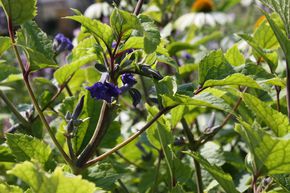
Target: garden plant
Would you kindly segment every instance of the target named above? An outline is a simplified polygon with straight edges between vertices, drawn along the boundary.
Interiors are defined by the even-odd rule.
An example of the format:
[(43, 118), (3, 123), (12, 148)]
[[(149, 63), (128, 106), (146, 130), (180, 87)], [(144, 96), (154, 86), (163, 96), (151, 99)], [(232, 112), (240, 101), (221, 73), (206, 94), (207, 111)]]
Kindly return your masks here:
[[(5, 13), (8, 35), (0, 37), (0, 193), (49, 193), (142, 192), (146, 193), (221, 192), (233, 193), (244, 192), (260, 193), (264, 192), (279, 193), (290, 192), (290, 16), (290, 0), (259, 0), (244, 8), (246, 14), (252, 14), (241, 26), (252, 26), (235, 28), (239, 19), (227, 13), (239, 5), (239, 0), (226, 1), (200, 0), (176, 0), (126, 1), (125, 7), (120, 1), (107, 1), (109, 16), (94, 19), (85, 15), (76, 9), (72, 9), (72, 14), (61, 19), (75, 21), (80, 27), (80, 31), (73, 41), (61, 33), (51, 37), (37, 26), (37, 0), (0, 0), (0, 6)], [(254, 26), (253, 13), (260, 17)]]

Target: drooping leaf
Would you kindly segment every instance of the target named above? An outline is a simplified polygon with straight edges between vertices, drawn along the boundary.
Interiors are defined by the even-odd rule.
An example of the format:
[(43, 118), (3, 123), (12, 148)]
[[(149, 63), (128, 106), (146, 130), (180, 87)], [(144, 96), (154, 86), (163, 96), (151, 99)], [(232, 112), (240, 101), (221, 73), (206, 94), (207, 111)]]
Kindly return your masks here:
[(7, 134), (7, 142), (13, 154), (16, 158), (18, 161), (22, 161), (34, 159), (38, 161), (39, 163), (44, 164), (48, 161), (52, 150), (49, 146), (40, 140), (23, 134)]
[(89, 18), (82, 15), (76, 15), (74, 16), (70, 16), (66, 17), (66, 18), (74, 20), (78, 22), (90, 32), (94, 37), (99, 39), (103, 41), (106, 45), (106, 46), (110, 47), (112, 45), (113, 39), (113, 33), (111, 27), (96, 20), (93, 20)]
[(245, 59), (243, 55), (239, 50), (237, 45), (236, 44), (226, 52), (225, 57), (230, 64), (234, 66), (239, 66), (243, 64), (245, 64)]
[(27, 21), (32, 19), (36, 16), (37, 12), (36, 3), (38, 2), (35, 0), (28, 0), (30, 1), (24, 0), (0, 0), (0, 6), (2, 6), (7, 16), (11, 18), (13, 24), (21, 24)]
[(42, 170), (40, 166), (27, 161), (16, 165), (13, 169), (8, 172), (17, 177), (26, 183), (31, 187), (34, 192), (41, 193), (70, 193), (72, 192), (77, 193), (81, 193), (85, 192), (89, 193), (93, 193), (96, 189), (94, 184), (85, 180), (81, 178), (81, 176), (68, 175), (63, 172), (61, 168), (56, 168), (52, 174), (46, 173)]
[(35, 21), (28, 21), (21, 25), (21, 30), (17, 32), (17, 44), (21, 45), (24, 49), (28, 59), (29, 59), (30, 69), (30, 71), (34, 71), (40, 69), (48, 67), (57, 67), (54, 60), (53, 61), (54, 55), (54, 53), (52, 49), (52, 40), (50, 40), (47, 36), (38, 26)]
[(215, 179), (224, 190), (228, 193), (238, 193), (237, 188), (236, 190), (235, 185), (231, 176), (223, 171), (220, 167), (211, 164), (199, 154), (195, 152), (185, 152), (188, 154), (193, 157), (209, 172)]
[(216, 86), (235, 85), (244, 86), (255, 88), (261, 89), (261, 88), (257, 82), (250, 77), (239, 73), (235, 73), (235, 74), (230, 75), (225, 78), (221, 80), (208, 80), (204, 83), (203, 88)]
[(224, 78), (233, 73), (234, 73), (234, 71), (230, 64), (227, 62), (221, 50), (216, 50), (218, 51), (213, 51), (208, 54), (208, 55), (204, 57), (200, 63), (199, 68), (199, 84), (202, 85), (208, 80), (211, 79), (219, 80)]
[(257, 124), (250, 125), (240, 120), (241, 124), (237, 124), (235, 129), (242, 137), (246, 142), (252, 154), (253, 154), (257, 172), (261, 175), (280, 174), (290, 173), (290, 140), (281, 138), (274, 137), (262, 130), (261, 127)]
[(250, 110), (254, 112), (258, 118), (266, 124), (276, 135), (276, 136), (281, 137), (289, 133), (290, 131), (290, 127), (288, 117), (270, 107), (270, 106), (252, 95), (248, 94), (243, 94), (243, 99), (246, 104)]
[(0, 36), (0, 56), (8, 49), (9, 49), (11, 45), (10, 44), (10, 39), (11, 38), (7, 37)]

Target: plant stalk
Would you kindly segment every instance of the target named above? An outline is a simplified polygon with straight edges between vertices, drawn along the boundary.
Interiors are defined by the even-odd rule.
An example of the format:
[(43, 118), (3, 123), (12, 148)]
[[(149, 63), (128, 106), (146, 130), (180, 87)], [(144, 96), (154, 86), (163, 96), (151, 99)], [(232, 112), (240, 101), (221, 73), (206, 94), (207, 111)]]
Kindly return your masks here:
[(28, 129), (31, 129), (31, 127), (29, 123), (20, 113), (14, 105), (4, 93), (0, 90), (0, 96), (7, 106), (12, 112), (24, 127)]
[(36, 110), (39, 115), (40, 118), (45, 127), (51, 138), (63, 157), (68, 164), (73, 168), (73, 165), (71, 160), (65, 152), (62, 147), (59, 143), (54, 135), (54, 134), (45, 118), (45, 117), (38, 103), (30, 84), (28, 76), (29, 76), (28, 69), (27, 71), (20, 57), (20, 55), (17, 47), (15, 44), (14, 34), (13, 30), (12, 21), (10, 17), (8, 19), (8, 29), (10, 38), (12, 42), (12, 45), (16, 58), (21, 69), (23, 74), (23, 79), (26, 87), (28, 91), (29, 95)]
[(128, 139), (117, 145), (113, 148), (107, 152), (87, 162), (84, 166), (84, 168), (88, 167), (99, 161), (103, 160), (104, 159), (117, 151), (131, 142), (139, 136), (144, 132), (156, 121), (164, 114), (165, 114), (170, 110), (176, 107), (177, 105), (169, 107), (163, 109), (156, 114), (146, 125), (134, 134), (128, 138)]

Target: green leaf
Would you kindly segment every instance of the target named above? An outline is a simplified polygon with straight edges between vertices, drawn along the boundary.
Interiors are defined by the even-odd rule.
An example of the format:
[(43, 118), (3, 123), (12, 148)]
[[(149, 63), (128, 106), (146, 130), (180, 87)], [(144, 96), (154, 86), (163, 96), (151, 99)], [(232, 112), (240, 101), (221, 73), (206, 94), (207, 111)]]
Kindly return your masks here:
[(83, 66), (91, 62), (96, 60), (97, 58), (98, 57), (94, 54), (89, 54), (91, 55), (84, 56), (76, 60), (69, 64), (67, 64), (61, 67), (57, 70), (55, 71), (54, 76), (54, 77), (57, 81), (59, 85), (61, 85), (66, 81), (78, 70)]
[(88, 169), (88, 179), (96, 184), (97, 187), (100, 187), (105, 189), (110, 190), (114, 187), (114, 183), (123, 176), (121, 175), (123, 174), (118, 173), (114, 168), (111, 163), (106, 162), (102, 163), (99, 163), (96, 165)]
[(70, 192), (78, 193), (82, 193), (84, 192), (89, 193), (93, 193), (96, 189), (93, 183), (87, 181), (81, 178), (81, 176), (75, 176), (71, 174), (69, 175), (65, 174), (60, 168), (56, 168), (52, 174), (46, 173), (42, 170), (40, 166), (27, 161), (16, 165), (13, 169), (8, 172), (17, 177), (27, 184), (32, 188), (33, 192), (42, 193), (72, 193)]
[(14, 76), (12, 75), (19, 73), (19, 71), (15, 66), (4, 64), (0, 64), (0, 86), (2, 81), (2, 83), (6, 82), (8, 82), (4, 80), (6, 79), (10, 76)]
[(231, 107), (227, 104), (226, 104), (224, 100), (209, 93), (204, 92), (200, 94), (193, 97), (191, 97), (184, 95), (177, 94), (173, 96), (166, 95), (162, 95), (162, 105), (163, 103), (164, 107), (167, 107), (175, 105), (192, 105), (197, 106), (214, 108), (228, 112), (232, 111), (231, 110)]
[(29, 60), (30, 67), (30, 71), (34, 71), (40, 69), (48, 67), (56, 67), (58, 66), (53, 59), (55, 54), (54, 53), (52, 47), (52, 40), (50, 40), (47, 36), (38, 26), (35, 21), (28, 21), (21, 25), (21, 30), (17, 32), (17, 43), (22, 46), (25, 50), (27, 52), (25, 52)]
[(199, 67), (199, 84), (202, 85), (208, 80), (211, 79), (219, 80), (224, 78), (233, 73), (234, 71), (230, 64), (228, 64), (221, 50), (216, 50), (218, 51), (213, 51), (211, 52), (201, 60)]
[(87, 29), (89, 33), (91, 33), (94, 37), (99, 39), (103, 41), (106, 45), (106, 46), (110, 48), (112, 44), (113, 40), (113, 32), (110, 26), (107, 25), (100, 22), (101, 21), (93, 20), (91, 19), (82, 15), (77, 15), (75, 16), (69, 16), (64, 18), (66, 18), (74, 20), (80, 23), (81, 23), (81, 25)]
[(100, 146), (102, 148), (113, 148), (116, 144), (117, 146), (117, 140), (121, 135), (121, 124), (119, 122), (115, 121), (110, 125), (110, 126), (107, 131), (102, 140)]
[(239, 50), (237, 44), (236, 44), (226, 52), (225, 57), (230, 64), (234, 66), (239, 66), (243, 64), (245, 64), (245, 59), (243, 55)]
[(3, 193), (23, 193), (23, 190), (19, 187), (12, 185), (4, 184), (0, 184), (0, 192)]
[(42, 141), (38, 139), (26, 135), (20, 134), (7, 134), (7, 142), (12, 152), (18, 161), (22, 161), (34, 159), (38, 161), (39, 163), (44, 164), (48, 161), (51, 153), (51, 150), (49, 146)]
[(0, 0), (0, 6), (2, 6), (7, 16), (11, 18), (13, 24), (21, 24), (27, 21), (32, 19), (36, 16), (37, 12), (36, 3), (38, 2), (35, 0), (28, 0), (30, 1), (24, 0)]
[[(144, 37), (130, 37), (125, 43), (125, 44), (120, 47), (119, 53), (122, 52), (123, 52), (132, 48), (133, 49), (144, 49), (145, 39)], [(157, 46), (156, 51), (158, 53), (164, 55), (168, 55), (167, 49), (164, 48), (162, 44), (162, 42)]]
[(217, 86), (234, 85), (244, 86), (261, 89), (261, 88), (257, 82), (250, 77), (239, 73), (235, 73), (235, 74), (230, 75), (225, 78), (221, 80), (208, 80), (204, 83), (203, 88)]
[(128, 31), (134, 29), (139, 30), (141, 26), (140, 27), (140, 23), (137, 17), (133, 14), (116, 8), (115, 7), (110, 17), (110, 24), (116, 36), (123, 35)]
[(161, 41), (160, 38), (161, 38), (159, 29), (158, 28), (154, 23), (155, 22), (148, 17), (144, 15), (140, 15), (139, 18), (141, 22), (142, 27), (143, 27), (144, 45), (144, 49), (147, 54), (153, 53), (157, 48)]
[(254, 156), (255, 163), (256, 167), (256, 171), (261, 175), (280, 174), (290, 173), (290, 140), (281, 138), (273, 137), (261, 129), (262, 127), (255, 123), (252, 126), (244, 122), (240, 121), (242, 125), (237, 124), (235, 129), (242, 137), (246, 142), (251, 152)]
[(268, 6), (280, 15), (281, 19), (282, 19), (286, 29), (288, 32), (289, 35), (290, 33), (290, 2), (287, 0), (259, 0)]
[(277, 183), (279, 183), (282, 188), (286, 191), (290, 192), (290, 174), (280, 174), (278, 175), (274, 175), (273, 177)]
[(195, 152), (184, 152), (195, 158), (218, 182), (221, 187), (228, 193), (238, 193), (237, 188), (236, 190), (235, 185), (231, 176), (223, 171), (220, 167), (211, 164), (199, 154)]
[(0, 148), (0, 162), (15, 162), (15, 158), (11, 151), (8, 147), (4, 146), (1, 145)]
[(276, 135), (276, 136), (281, 137), (289, 133), (290, 131), (290, 127), (288, 117), (272, 108), (267, 104), (261, 101), (257, 98), (252, 95), (248, 94), (243, 94), (243, 99), (245, 103), (251, 111), (253, 111), (259, 119), (265, 123)]
[(0, 56), (7, 50), (9, 49), (11, 45), (10, 43), (10, 39), (11, 38), (7, 37), (0, 36)]
[(266, 61), (269, 66), (271, 70), (271, 71), (275, 71), (275, 70), (277, 66), (277, 64), (272, 61), (266, 54), (262, 48), (258, 45), (254, 38), (249, 35), (245, 34), (239, 34), (239, 36), (247, 42), (261, 57)]

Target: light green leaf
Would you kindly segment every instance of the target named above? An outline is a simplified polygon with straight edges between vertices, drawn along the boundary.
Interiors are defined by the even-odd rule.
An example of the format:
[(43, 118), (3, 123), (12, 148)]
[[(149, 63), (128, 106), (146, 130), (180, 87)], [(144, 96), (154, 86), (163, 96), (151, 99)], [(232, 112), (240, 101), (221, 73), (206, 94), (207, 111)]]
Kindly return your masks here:
[(221, 50), (216, 50), (218, 51), (213, 51), (211, 52), (201, 60), (199, 67), (199, 84), (202, 85), (208, 80), (211, 79), (219, 80), (224, 78), (233, 73), (234, 73), (234, 71), (230, 64), (228, 64)]
[(290, 33), (290, 2), (287, 0), (259, 0), (268, 6), (273, 10), (278, 13), (281, 18), (282, 19), (286, 29), (288, 32), (289, 35)]
[(84, 56), (76, 60), (69, 64), (67, 64), (61, 67), (57, 70), (55, 71), (54, 76), (54, 77), (57, 81), (59, 85), (61, 85), (70, 78), (71, 74), (72, 75), (83, 66), (97, 59), (97, 56), (94, 54), (89, 54), (91, 55)]
[(44, 164), (48, 161), (51, 153), (51, 150), (49, 146), (42, 141), (33, 137), (22, 134), (8, 134), (6, 135), (7, 139), (7, 142), (12, 152), (18, 161), (22, 161), (34, 159), (38, 161), (39, 163)]
[(0, 162), (15, 162), (15, 158), (11, 151), (8, 147), (4, 146), (0, 146)]
[(191, 105), (204, 107), (208, 107), (217, 109), (222, 110), (227, 112), (231, 111), (231, 108), (224, 100), (209, 93), (204, 92), (200, 94), (193, 97), (191, 97), (184, 95), (177, 94), (173, 96), (166, 95), (162, 95), (162, 102), (165, 108), (166, 107), (167, 107), (175, 105)]
[(227, 51), (225, 55), (225, 57), (230, 64), (234, 66), (239, 66), (243, 64), (245, 64), (245, 59), (243, 55), (239, 50), (237, 45), (236, 43), (233, 47), (228, 50)]
[(56, 168), (53, 174), (45, 173), (40, 166), (27, 161), (16, 165), (13, 169), (8, 172), (17, 177), (26, 183), (31, 187), (34, 192), (41, 193), (82, 193), (84, 192), (89, 193), (93, 193), (96, 189), (94, 184), (83, 179), (79, 176), (75, 176), (71, 174), (65, 174), (60, 168)]
[(231, 176), (223, 171), (221, 168), (215, 165), (212, 165), (205, 159), (199, 154), (195, 152), (189, 153), (191, 152), (184, 152), (186, 153), (193, 157), (209, 172), (215, 179), (224, 190), (228, 193), (238, 193), (237, 188), (236, 190), (235, 185)]
[(0, 36), (0, 56), (8, 49), (9, 49), (11, 45), (10, 44), (10, 39), (11, 38), (7, 37)]
[(110, 17), (110, 24), (116, 36), (123, 35), (129, 30), (135, 29), (138, 30), (141, 28), (140, 23), (137, 17), (131, 13), (115, 8), (112, 13)]
[(176, 126), (181, 119), (183, 118), (185, 109), (185, 105), (181, 105), (179, 106), (178, 106), (174, 108), (170, 111), (171, 113), (171, 123), (172, 127), (176, 127)]
[(251, 126), (244, 122), (240, 121), (243, 125), (237, 124), (235, 129), (242, 137), (246, 142), (251, 152), (254, 156), (255, 163), (257, 172), (261, 175), (280, 174), (290, 173), (290, 140), (281, 138), (273, 137), (261, 129), (261, 126), (255, 123), (255, 124)]
[(55, 54), (54, 53), (52, 49), (52, 40), (50, 40), (47, 36), (38, 26), (35, 21), (29, 21), (21, 25), (21, 30), (17, 32), (17, 43), (23, 47), (25, 49), (28, 60), (29, 58), (30, 67), (30, 71), (34, 71), (40, 69), (48, 67), (56, 67), (58, 66), (53, 59)]
[[(144, 37), (130, 37), (125, 43), (125, 44), (120, 47), (119, 53), (122, 52), (126, 51), (127, 50), (132, 48), (133, 49), (144, 49), (144, 46), (145, 42)], [(162, 42), (157, 46), (156, 51), (158, 53), (164, 55), (168, 55), (167, 49), (164, 48), (162, 44)]]
[(253, 111), (259, 119), (265, 123), (276, 135), (276, 136), (281, 137), (289, 133), (290, 131), (290, 127), (288, 117), (272, 108), (267, 104), (261, 101), (257, 98), (252, 95), (248, 94), (243, 94), (243, 99), (245, 103), (251, 111)]
[(139, 18), (141, 20), (141, 24), (143, 28), (144, 44), (144, 49), (147, 54), (153, 53), (157, 48), (161, 41), (160, 38), (161, 38), (159, 29), (158, 28), (154, 23), (155, 22), (148, 17), (144, 15), (140, 15)]
[(37, 12), (36, 3), (38, 2), (35, 0), (28, 0), (30, 1), (24, 0), (0, 0), (0, 6), (2, 6), (7, 16), (11, 18), (13, 24), (21, 24), (27, 21), (32, 19), (36, 16)]
[(234, 85), (244, 86), (261, 89), (261, 88), (257, 82), (250, 77), (239, 73), (235, 73), (235, 74), (230, 75), (225, 78), (221, 80), (208, 80), (204, 83), (203, 88), (217, 86)]
[(277, 63), (275, 63), (269, 58), (265, 52), (266, 51), (262, 49), (257, 43), (254, 38), (249, 35), (245, 34), (239, 34), (239, 36), (247, 42), (261, 57), (266, 61), (269, 66), (271, 70), (271, 71), (275, 71), (276, 67), (277, 67)]
[(4, 184), (0, 184), (0, 192), (3, 193), (23, 193), (23, 190), (19, 187), (12, 185)]
[(110, 48), (112, 44), (113, 40), (113, 33), (111, 27), (96, 20), (93, 20), (89, 18), (82, 15), (76, 15), (74, 16), (69, 16), (64, 18), (66, 18), (74, 20), (78, 22), (90, 32), (94, 37), (99, 39), (103, 41), (106, 45), (106, 46)]

